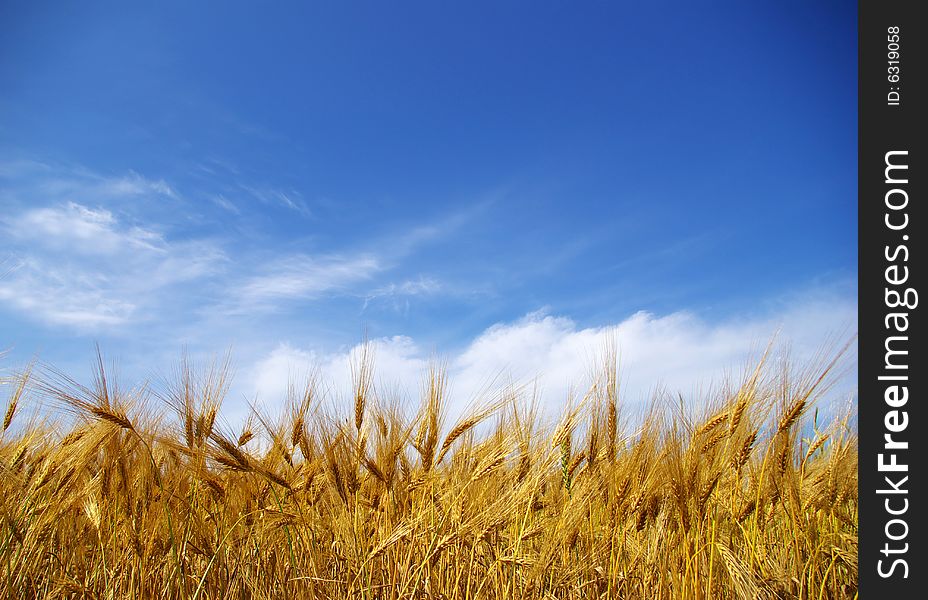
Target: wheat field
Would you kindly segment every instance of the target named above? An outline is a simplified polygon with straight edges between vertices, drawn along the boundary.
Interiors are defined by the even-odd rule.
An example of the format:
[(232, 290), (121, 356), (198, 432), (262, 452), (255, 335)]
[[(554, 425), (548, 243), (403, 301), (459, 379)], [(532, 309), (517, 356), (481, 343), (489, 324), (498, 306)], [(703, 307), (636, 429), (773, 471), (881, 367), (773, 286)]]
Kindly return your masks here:
[(197, 370), (184, 361), (166, 384), (123, 390), (99, 356), (94, 383), (86, 387), (53, 367), (35, 366), (7, 377), (8, 402), (0, 445), (0, 587), (3, 598), (232, 598), (485, 599), (614, 598), (662, 599), (855, 598), (857, 583), (857, 439), (848, 414), (821, 419), (815, 403), (829, 384), (834, 362), (798, 370), (775, 367), (765, 357), (739, 381), (692, 410), (671, 399), (656, 399), (649, 410), (632, 418), (621, 399), (614, 351), (606, 350), (587, 389), (578, 391), (555, 423), (542, 420), (530, 387), (507, 386), (475, 403), (456, 422), (448, 419), (447, 372), (436, 366), (425, 376), (417, 406), (409, 407), (375, 385), (373, 354), (364, 351), (353, 369), (353, 396), (334, 404), (316, 377), (292, 389), (284, 410), (272, 417), (255, 408), (245, 423), (227, 424), (219, 414), (229, 383), (227, 364)]

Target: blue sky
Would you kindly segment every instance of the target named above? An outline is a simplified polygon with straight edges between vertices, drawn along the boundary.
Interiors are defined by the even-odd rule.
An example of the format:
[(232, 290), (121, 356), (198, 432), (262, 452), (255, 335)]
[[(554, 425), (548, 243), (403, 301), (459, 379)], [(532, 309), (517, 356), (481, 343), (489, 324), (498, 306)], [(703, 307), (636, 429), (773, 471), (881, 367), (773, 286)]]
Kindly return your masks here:
[(853, 331), (856, 314), (856, 75), (856, 2), (666, 2), (638, 3), (494, 2), (154, 3), (71, 3), (3, 3), (0, 19), (0, 347), (11, 348), (13, 365), (35, 355), (77, 373), (86, 372), (95, 340), (135, 379), (169, 369), (184, 347), (201, 358), (233, 348), (238, 397), (249, 396), (307, 364), (341, 364), (364, 332), (380, 344), (381, 367), (403, 376), (419, 371), (432, 355), (444, 356), (464, 381), (482, 371), (519, 365), (518, 375), (560, 368), (596, 333), (619, 327), (622, 350), (646, 377), (691, 386), (692, 375), (729, 367), (778, 329), (801, 348), (811, 348), (836, 331)]

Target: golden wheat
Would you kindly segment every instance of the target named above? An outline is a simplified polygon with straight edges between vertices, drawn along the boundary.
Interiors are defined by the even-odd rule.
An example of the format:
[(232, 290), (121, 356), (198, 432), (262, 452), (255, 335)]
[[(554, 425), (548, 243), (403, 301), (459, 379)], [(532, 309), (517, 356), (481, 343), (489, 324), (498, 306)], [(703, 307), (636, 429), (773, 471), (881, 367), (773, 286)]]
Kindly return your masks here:
[[(221, 423), (220, 406), (229, 384), (227, 360), (197, 376), (186, 361), (164, 389), (126, 391), (111, 380), (99, 356), (95, 383), (88, 389), (55, 369), (24, 369), (9, 395), (0, 442), (0, 597), (443, 599), (656, 598), (853, 598), (857, 579), (857, 439), (847, 415), (811, 432), (803, 417), (824, 390), (824, 374), (793, 378), (771, 373), (763, 362), (730, 397), (717, 399), (697, 423), (656, 403), (631, 432), (620, 431), (616, 354), (608, 351), (591, 388), (551, 429), (538, 424), (530, 394), (507, 388), (494, 400), (468, 412), (444, 433), (447, 378), (440, 367), (428, 372), (418, 412), (409, 416), (373, 384), (372, 354), (365, 349), (353, 368), (355, 382), (346, 415), (325, 413), (314, 377), (276, 420), (255, 411), (234, 435)], [(56, 428), (22, 416), (27, 396), (58, 404), (67, 418)]]

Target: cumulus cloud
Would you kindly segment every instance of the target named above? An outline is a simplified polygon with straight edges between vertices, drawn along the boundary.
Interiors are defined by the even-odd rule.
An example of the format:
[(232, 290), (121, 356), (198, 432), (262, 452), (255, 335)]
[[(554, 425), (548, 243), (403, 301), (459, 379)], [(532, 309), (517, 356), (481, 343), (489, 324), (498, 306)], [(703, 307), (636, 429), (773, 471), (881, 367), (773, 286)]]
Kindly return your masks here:
[[(538, 383), (542, 405), (553, 412), (564, 403), (571, 385), (581, 388), (589, 383), (590, 368), (601, 355), (608, 338), (614, 340), (619, 350), (623, 398), (631, 405), (642, 406), (657, 389), (697, 398), (727, 378), (739, 379), (752, 360), (758, 359), (775, 333), (779, 336), (773, 360), (781, 360), (786, 347), (798, 365), (815, 358), (827, 342), (849, 337), (856, 322), (856, 302), (845, 297), (805, 295), (765, 315), (710, 322), (686, 311), (661, 316), (641, 311), (620, 322), (596, 327), (580, 327), (570, 318), (536, 311), (514, 322), (493, 325), (471, 340), (463, 349), (446, 357), (451, 381), (453, 407), (458, 410), (492, 383)], [(360, 347), (331, 354), (320, 354), (283, 344), (252, 368), (253, 393), (271, 403), (285, 394), (288, 376), (296, 377), (316, 366), (322, 380), (331, 381), (336, 392), (345, 393), (350, 389), (350, 364)], [(374, 340), (377, 373), (382, 386), (398, 386), (413, 395), (429, 365), (429, 357), (413, 339), (404, 336)], [(850, 373), (835, 388), (838, 395), (853, 393), (856, 383)]]
[[(295, 347), (288, 343), (281, 343), (265, 357), (259, 360), (245, 376), (250, 378), (249, 395), (265, 403), (278, 403), (285, 398), (291, 385), (300, 388), (307, 379), (314, 376), (332, 400), (348, 397), (352, 387), (352, 365), (357, 365), (361, 355), (361, 344), (341, 352), (323, 354)], [(370, 344), (376, 368), (375, 381), (379, 389), (406, 397), (417, 389), (421, 378), (428, 368), (429, 360), (413, 340), (405, 335), (371, 340)]]

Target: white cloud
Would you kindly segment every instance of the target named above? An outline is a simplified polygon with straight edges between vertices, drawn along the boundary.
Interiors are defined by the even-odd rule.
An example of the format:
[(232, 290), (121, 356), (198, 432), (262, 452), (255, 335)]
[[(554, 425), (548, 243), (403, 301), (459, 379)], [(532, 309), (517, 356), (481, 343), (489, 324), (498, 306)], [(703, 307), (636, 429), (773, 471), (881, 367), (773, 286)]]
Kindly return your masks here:
[[(188, 309), (200, 320), (209, 315), (225, 317), (265, 313), (298, 301), (318, 301), (335, 297), (351, 298), (359, 307), (377, 299), (406, 306), (410, 297), (448, 291), (434, 279), (406, 279), (407, 273), (388, 286), (379, 275), (396, 268), (421, 244), (444, 237), (468, 218), (466, 211), (434, 224), (364, 243), (363, 248), (332, 248), (321, 254), (280, 253), (278, 240), (254, 237), (255, 228), (249, 223), (228, 232), (201, 217), (165, 180), (147, 178), (132, 170), (112, 177), (82, 167), (25, 160), (0, 162), (0, 237), (9, 242), (3, 253), (7, 259), (6, 274), (0, 281), (0, 303), (22, 313), (31, 320), (96, 332), (102, 328), (177, 316)], [(264, 204), (279, 206), (308, 215), (308, 207), (299, 193), (285, 188), (238, 186)], [(196, 197), (204, 198), (234, 215), (243, 210), (244, 193), (233, 198), (200, 190)], [(210, 239), (182, 237), (187, 232), (208, 230), (216, 237)], [(224, 248), (235, 261), (235, 272), (223, 268), (229, 262)], [(193, 281), (198, 285), (180, 289), (176, 284)]]
[(0, 177), (12, 179), (21, 177), (37, 173), (46, 173), (52, 170), (51, 166), (43, 162), (31, 159), (20, 159), (10, 160), (0, 160)]
[[(167, 230), (151, 222), (164, 202), (177, 203), (177, 192), (164, 180), (147, 178), (132, 170), (118, 176), (103, 175), (79, 166), (54, 164), (27, 160), (0, 162), (4, 193), (0, 197), (5, 207), (0, 216), (0, 235), (7, 243), (9, 269), (0, 280), (0, 302), (32, 320), (91, 332), (150, 318), (166, 306), (164, 294), (176, 284), (202, 278), (216, 272), (226, 257), (215, 242), (193, 239), (178, 241), (170, 238)], [(171, 309), (176, 309), (189, 299), (174, 293), (169, 297)]]
[(59, 206), (37, 208), (5, 220), (7, 232), (14, 237), (52, 248), (85, 254), (106, 254), (138, 250), (164, 252), (165, 243), (159, 234), (139, 227), (126, 227), (121, 225), (110, 211), (100, 208), (91, 208), (72, 201)]
[(214, 194), (209, 197), (214, 204), (231, 213), (237, 215), (242, 213), (236, 205), (221, 194)]
[(111, 283), (106, 276), (57, 267), (29, 258), (16, 262), (5, 281), (0, 281), (0, 301), (9, 304), (28, 316), (53, 324), (58, 324), (83, 329), (90, 329), (121, 324), (129, 320), (137, 307), (134, 302), (119, 295), (108, 293)]
[(125, 324), (137, 318), (146, 319), (145, 309), (154, 307), (162, 298), (161, 293), (172, 285), (206, 276), (213, 272), (224, 259), (223, 252), (211, 243), (199, 241), (170, 242), (153, 230), (123, 222), (107, 209), (88, 207), (71, 201), (60, 205), (31, 209), (0, 220), (0, 227), (16, 244), (12, 269), (0, 282), (0, 300), (33, 319), (54, 325), (63, 325), (82, 330), (90, 330)]
[[(797, 365), (813, 359), (828, 341), (851, 333), (856, 322), (857, 308), (853, 299), (831, 295), (805, 296), (767, 315), (711, 323), (684, 311), (662, 316), (639, 312), (619, 323), (582, 329), (571, 319), (537, 312), (515, 322), (493, 325), (467, 344), (461, 351), (448, 357), (454, 410), (458, 410), (496, 379), (496, 383), (538, 381), (543, 405), (554, 410), (563, 405), (570, 385), (586, 386), (592, 363), (600, 357), (608, 335), (616, 340), (620, 354), (622, 397), (631, 405), (642, 406), (659, 386), (668, 392), (700, 397), (714, 385), (721, 384), (725, 378), (737, 378), (757, 359), (777, 331), (780, 350), (788, 346)], [(284, 344), (254, 366), (251, 375), (252, 390), (261, 399), (272, 402), (284, 395), (288, 379), (280, 374), (285, 372), (295, 376), (317, 366), (322, 379), (334, 383), (335, 390), (344, 394), (350, 387), (349, 363), (359, 347), (326, 356)], [(414, 394), (430, 359), (411, 338), (401, 336), (375, 340), (375, 366), (380, 383), (388, 388), (395, 384)], [(834, 392), (843, 398), (857, 387), (853, 377), (846, 376)]]
[(48, 165), (44, 165), (44, 169), (10, 168), (5, 175), (19, 183), (25, 183), (47, 199), (73, 199), (80, 202), (97, 202), (105, 200), (156, 199), (160, 197), (177, 198), (179, 194), (163, 179), (148, 179), (133, 171), (123, 175), (107, 176), (82, 168), (67, 168)]
[(296, 255), (274, 261), (263, 269), (264, 272), (249, 279), (242, 285), (239, 292), (242, 308), (254, 308), (263, 306), (274, 300), (301, 299), (313, 299), (327, 292), (344, 291), (347, 286), (367, 279), (380, 270), (381, 266), (376, 258), (370, 255), (348, 256), (333, 255), (316, 257), (305, 255)]
[(395, 311), (408, 313), (410, 303), (408, 299), (418, 296), (430, 296), (438, 293), (443, 290), (443, 285), (435, 279), (427, 277), (420, 277), (414, 280), (407, 280), (400, 283), (392, 283), (376, 288), (365, 295), (362, 311), (366, 310), (371, 305), (378, 302), (387, 302)]
[(254, 366), (251, 375), (253, 382), (253, 395), (257, 395), (264, 399), (280, 399), (286, 397), (290, 382), (302, 382), (311, 375), (317, 367), (319, 358), (315, 352), (302, 350), (293, 347), (286, 343), (282, 343)]
[(96, 191), (107, 195), (123, 197), (127, 196), (160, 195), (175, 198), (177, 193), (163, 179), (153, 180), (143, 177), (134, 171), (130, 171), (127, 175), (119, 177), (108, 177), (92, 176), (97, 182)]
[(387, 296), (396, 295), (423, 295), (432, 294), (438, 292), (442, 286), (437, 280), (426, 277), (421, 277), (415, 280), (407, 280), (399, 284), (392, 283), (388, 285), (378, 288), (371, 293), (369, 297)]
[(312, 217), (312, 212), (300, 193), (294, 190), (285, 190), (267, 187), (255, 187), (244, 185), (239, 186), (265, 205), (275, 205), (283, 207), (298, 213), (306, 217)]
[[(309, 375), (317, 374), (319, 383), (323, 385), (337, 397), (347, 398), (352, 386), (351, 366), (358, 363), (361, 346), (357, 345), (343, 352), (323, 354), (297, 348), (288, 343), (281, 343), (264, 358), (258, 361), (246, 376), (250, 377), (250, 395), (264, 402), (277, 402), (286, 397), (288, 386), (291, 382), (301, 385)], [(405, 335), (371, 340), (376, 369), (374, 382), (383, 390), (412, 394), (418, 389), (419, 380), (426, 371), (429, 363), (413, 340)]]
[[(641, 404), (650, 398), (658, 386), (669, 392), (697, 396), (730, 377), (738, 378), (751, 361), (758, 358), (774, 334), (778, 333), (779, 349), (789, 348), (797, 363), (812, 360), (824, 344), (843, 334), (848, 335), (856, 321), (856, 304), (851, 300), (833, 297), (815, 299), (807, 297), (770, 315), (710, 323), (690, 313), (680, 312), (662, 316), (639, 312), (617, 324), (594, 328), (580, 328), (570, 319), (535, 313), (513, 324), (493, 326), (470, 344), (454, 361), (454, 371), (461, 392), (470, 393), (478, 388), (493, 369), (507, 369), (517, 380), (537, 379), (547, 403), (558, 405), (565, 401), (570, 383), (583, 387), (589, 383), (584, 377), (595, 359), (599, 357), (607, 336), (615, 338), (619, 352), (623, 397), (632, 404)], [(844, 381), (845, 389), (854, 382)]]

